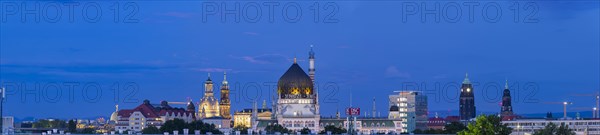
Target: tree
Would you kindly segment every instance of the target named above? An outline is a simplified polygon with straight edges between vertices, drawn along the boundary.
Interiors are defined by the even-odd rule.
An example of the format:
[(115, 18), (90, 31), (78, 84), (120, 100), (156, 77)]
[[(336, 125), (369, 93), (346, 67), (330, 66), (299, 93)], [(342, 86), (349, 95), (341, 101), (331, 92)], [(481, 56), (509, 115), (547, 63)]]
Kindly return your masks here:
[(557, 125), (553, 123), (548, 123), (544, 128), (544, 129), (539, 130), (535, 132), (534, 133), (533, 135), (569, 135), (575, 135), (576, 133), (572, 131), (574, 130), (568, 128), (568, 125), (566, 125), (563, 123), (561, 123), (560, 127), (557, 127)]
[(448, 134), (455, 134), (466, 129), (466, 126), (463, 124), (459, 122), (452, 122), (446, 125), (445, 126), (443, 133)]
[(468, 128), (458, 133), (460, 135), (493, 135), (491, 134), (498, 135), (509, 135), (512, 131), (513, 130), (506, 125), (508, 124), (502, 124), (501, 121), (500, 117), (499, 117), (495, 115), (481, 115), (476, 118), (475, 124), (471, 123), (466, 127)]
[(78, 133), (82, 134), (95, 134), (95, 129), (93, 128), (85, 128), (81, 130), (82, 131)]
[(325, 129), (321, 131), (320, 134), (324, 134), (328, 132), (326, 131), (331, 131), (332, 134), (338, 134), (347, 133), (347, 130), (343, 128), (338, 127), (333, 125), (328, 125), (323, 128)]
[(167, 132), (172, 133), (172, 132), (177, 130), (178, 131), (181, 133), (183, 132), (183, 129), (188, 127), (188, 126), (184, 120), (180, 119), (173, 119), (175, 120), (170, 120), (166, 121), (160, 128), (160, 131), (163, 132)]
[(141, 132), (144, 134), (161, 134), (161, 132), (157, 127), (153, 126), (149, 126), (143, 129), (142, 130)]
[(68, 132), (72, 133), (76, 133), (77, 131), (76, 124), (74, 120), (69, 120), (67, 126), (68, 124)]
[(247, 132), (249, 128), (244, 126), (238, 125), (233, 128), (235, 132), (236, 131), (240, 131), (240, 134), (245, 134), (249, 133)]
[(311, 132), (311, 130), (305, 127), (306, 128), (301, 129), (300, 132), (302, 134), (310, 134)]
[(283, 134), (284, 133), (291, 133), (289, 132), (291, 131), (286, 128), (278, 124), (272, 124), (274, 125), (269, 125), (265, 127), (265, 132), (266, 130), (267, 134), (274, 134), (275, 132), (279, 132)]

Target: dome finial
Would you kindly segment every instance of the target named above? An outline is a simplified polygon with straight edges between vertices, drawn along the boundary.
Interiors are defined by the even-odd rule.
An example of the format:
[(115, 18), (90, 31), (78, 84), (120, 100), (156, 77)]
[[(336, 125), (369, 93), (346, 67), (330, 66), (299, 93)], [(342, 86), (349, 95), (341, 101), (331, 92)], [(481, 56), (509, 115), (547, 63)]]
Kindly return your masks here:
[(224, 80), (226, 80), (226, 75), (227, 75), (225, 70), (224, 73)]
[(297, 59), (295, 55), (294, 60), (294, 64), (297, 64)]
[(117, 103), (116, 106), (115, 104), (116, 111), (117, 113), (119, 109), (118, 108), (119, 105)]

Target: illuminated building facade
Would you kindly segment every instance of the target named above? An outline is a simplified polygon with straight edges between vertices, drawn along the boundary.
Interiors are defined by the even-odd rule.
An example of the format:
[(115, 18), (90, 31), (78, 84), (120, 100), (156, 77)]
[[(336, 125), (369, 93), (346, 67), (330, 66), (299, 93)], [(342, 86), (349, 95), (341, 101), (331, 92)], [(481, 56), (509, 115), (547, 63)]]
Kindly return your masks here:
[(428, 105), (427, 98), (423, 93), (415, 91), (402, 91), (396, 94), (389, 95), (389, 112), (388, 119), (397, 120), (403, 121), (401, 122), (402, 132), (411, 132), (417, 129), (423, 130), (427, 130), (428, 115), (427, 117), (428, 108), (427, 105)]
[(229, 94), (229, 85), (227, 80), (226, 79), (226, 73), (224, 73), (224, 79), (223, 79), (220, 91), (220, 102), (219, 106), (220, 110), (220, 116), (221, 116), (226, 119), (231, 119), (230, 103)]
[(213, 87), (213, 83), (210, 77), (210, 73), (208, 74), (208, 78), (205, 82), (205, 86), (204, 84), (205, 89), (203, 98), (200, 101), (198, 111), (198, 117), (201, 119), (215, 117), (220, 117), (220, 108), (219, 103), (215, 97), (214, 98)]
[(133, 109), (118, 110), (117, 121), (115, 128), (116, 131), (133, 131), (138, 132), (148, 126), (155, 126), (159, 128), (165, 122), (169, 120), (177, 119), (181, 119), (187, 122), (191, 122), (196, 119), (194, 111), (187, 110), (183, 108), (175, 108), (170, 106), (167, 101), (163, 101), (158, 105), (152, 105), (149, 100), (144, 100), (142, 104)]

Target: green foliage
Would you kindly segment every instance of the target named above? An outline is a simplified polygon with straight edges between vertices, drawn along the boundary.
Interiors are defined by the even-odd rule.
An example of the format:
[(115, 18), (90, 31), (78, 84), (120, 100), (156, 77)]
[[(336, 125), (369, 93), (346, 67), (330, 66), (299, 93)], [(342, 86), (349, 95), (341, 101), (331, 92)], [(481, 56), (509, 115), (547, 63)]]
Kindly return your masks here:
[(47, 120), (43, 119), (45, 120), (39, 120), (33, 123), (32, 127), (35, 128), (66, 128), (67, 126), (66, 122), (63, 120), (55, 120), (49, 121), (51, 120)]
[(93, 128), (85, 128), (83, 129), (78, 133), (83, 134), (95, 134), (95, 129)]
[(325, 129), (321, 131), (320, 134), (325, 134), (328, 132), (326, 131), (331, 131), (332, 134), (338, 134), (347, 133), (347, 130), (343, 128), (338, 127), (333, 125), (328, 125), (323, 128)]
[(422, 130), (417, 129), (413, 131), (413, 133), (418, 134), (445, 134), (445, 130), (438, 129), (434, 129)]
[(200, 130), (201, 134), (204, 134), (208, 132), (212, 132), (214, 134), (223, 134), (212, 124), (204, 123), (201, 121), (195, 121), (188, 123), (181, 119), (173, 119), (175, 120), (170, 120), (165, 122), (160, 128), (160, 133), (167, 132), (171, 133), (176, 130), (180, 132), (178, 133), (183, 133), (183, 129), (187, 128), (190, 133), (192, 133), (196, 130)]
[(502, 124), (501, 121), (500, 117), (499, 117), (495, 115), (481, 115), (477, 117), (475, 124), (472, 123), (468, 125), (466, 129), (458, 133), (460, 135), (509, 135), (512, 131), (512, 129), (508, 127), (507, 126), (506, 124)]
[(306, 128), (304, 128), (300, 130), (301, 134), (310, 134), (311, 132), (311, 130), (305, 127)]
[(240, 125), (236, 126), (233, 128), (235, 132), (236, 131), (240, 131), (240, 134), (247, 134), (248, 133), (248, 129), (250, 128), (243, 126), (238, 126)]
[(443, 133), (448, 134), (455, 134), (466, 129), (466, 126), (463, 124), (459, 122), (451, 122), (450, 124), (446, 124)]
[(279, 132), (283, 134), (284, 133), (290, 133), (292, 132), (288, 129), (278, 124), (272, 124), (274, 125), (269, 125), (265, 127), (265, 132), (266, 130), (267, 134), (274, 134), (275, 132)]
[(153, 126), (149, 126), (143, 129), (142, 130), (141, 132), (144, 134), (162, 134), (162, 133), (157, 127)]
[(68, 132), (72, 133), (76, 133), (77, 132), (76, 123), (74, 120), (69, 120), (67, 126), (68, 124)]
[(186, 128), (187, 128), (187, 124), (184, 120), (180, 119), (176, 119), (172, 120), (169, 120), (164, 123), (160, 128), (160, 131), (163, 132), (167, 132), (171, 133), (176, 130), (180, 132), (178, 133), (183, 133), (183, 129)]
[(571, 129), (567, 127), (569, 126), (564, 124), (566, 123), (561, 123), (561, 124), (558, 128), (557, 125), (553, 123), (550, 123), (546, 125), (544, 129), (539, 130), (533, 133), (535, 134), (532, 135), (573, 135), (577, 134)]

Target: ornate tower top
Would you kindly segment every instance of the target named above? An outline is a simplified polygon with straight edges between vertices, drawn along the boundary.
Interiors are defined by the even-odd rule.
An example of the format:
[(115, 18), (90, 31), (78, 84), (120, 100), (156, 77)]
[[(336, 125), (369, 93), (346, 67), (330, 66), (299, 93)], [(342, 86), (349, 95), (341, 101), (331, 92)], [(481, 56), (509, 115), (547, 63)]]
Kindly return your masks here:
[(227, 85), (228, 84), (226, 71), (224, 71), (224, 78), (222, 82), (223, 85)]
[(507, 79), (506, 80), (505, 85), (505, 89), (509, 89), (509, 87)]
[(471, 84), (471, 83), (468, 77), (468, 73), (466, 73), (465, 76), (465, 78), (462, 83), (465, 84)]

